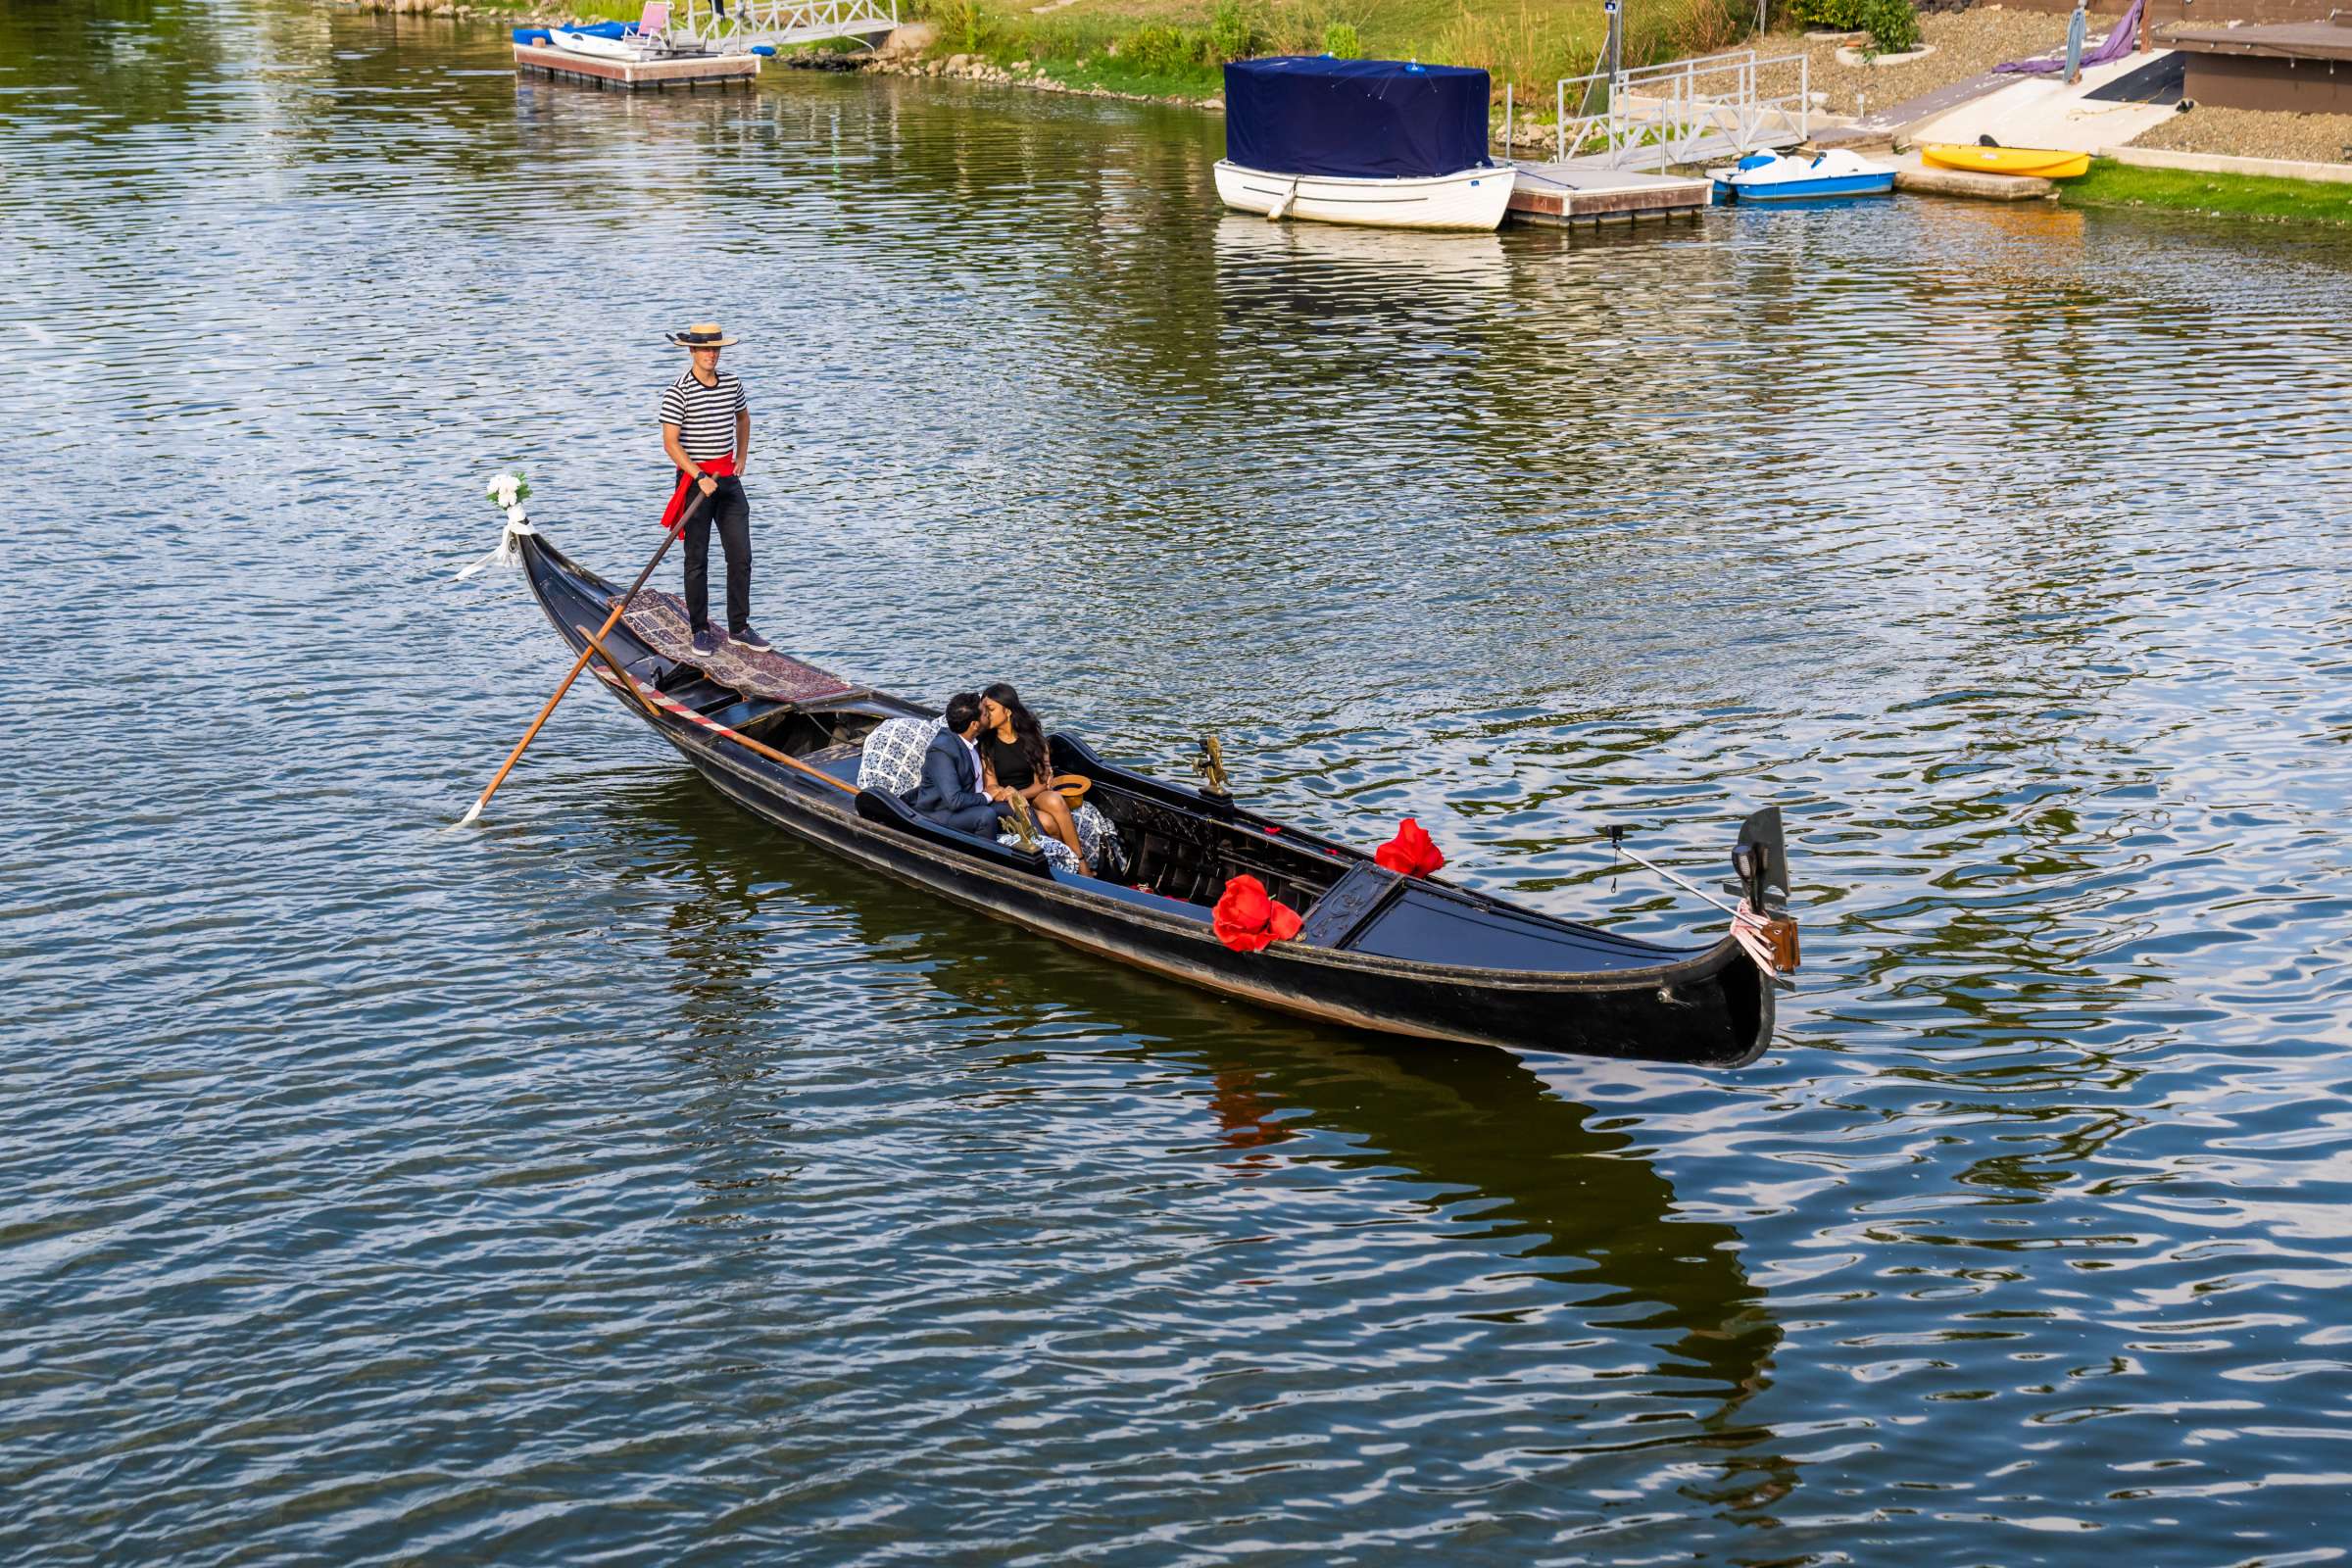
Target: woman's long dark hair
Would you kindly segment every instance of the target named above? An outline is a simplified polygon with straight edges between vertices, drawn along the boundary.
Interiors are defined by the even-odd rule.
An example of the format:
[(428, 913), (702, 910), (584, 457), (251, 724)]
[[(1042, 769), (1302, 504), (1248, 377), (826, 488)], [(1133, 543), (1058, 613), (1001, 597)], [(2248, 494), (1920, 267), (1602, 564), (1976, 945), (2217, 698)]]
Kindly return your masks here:
[(1007, 683), (1000, 682), (990, 685), (982, 694), (984, 698), (1002, 705), (1009, 712), (1016, 743), (1030, 761), (1038, 782), (1050, 784), (1053, 778), (1049, 749), (1039, 720), (1022, 703), (1014, 687)]

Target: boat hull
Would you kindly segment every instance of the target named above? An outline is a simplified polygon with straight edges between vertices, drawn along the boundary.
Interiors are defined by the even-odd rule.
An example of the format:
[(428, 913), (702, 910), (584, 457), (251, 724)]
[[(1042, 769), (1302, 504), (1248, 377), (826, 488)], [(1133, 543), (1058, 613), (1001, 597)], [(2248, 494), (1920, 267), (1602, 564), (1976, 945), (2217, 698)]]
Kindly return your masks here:
[(558, 27), (547, 29), (552, 46), (567, 52), (604, 60), (640, 63), (665, 57), (668, 52), (653, 41), (636, 37), (612, 38), (599, 34)]
[[(1048, 873), (1012, 852), (977, 853), (979, 844), (942, 830), (909, 832), (892, 822), (873, 795), (851, 797), (640, 702), (598, 661), (589, 666), (625, 709), (662, 737), (721, 794), (758, 818), (832, 854), (975, 911), (1171, 980), (1318, 1022), (1417, 1039), (1701, 1066), (1736, 1067), (1753, 1060), (1770, 1042), (1774, 1020), (1773, 989), (1732, 938), (1695, 950), (1654, 948), (1655, 962), (1587, 973), (1487, 969), (1281, 944), (1254, 955), (1233, 952), (1216, 939), (1201, 908), (1061, 873)], [(534, 539), (523, 540), (525, 568), (542, 608), (575, 653), (587, 645), (581, 627), (600, 622), (612, 590)], [(838, 708), (894, 717), (929, 715), (899, 700), (865, 692)], [(643, 650), (616, 628), (606, 647), (635, 672)], [(1202, 806), (1197, 791), (1124, 774), (1123, 781)], [(1282, 829), (1287, 841), (1329, 854), (1354, 854), (1294, 829)], [(1260, 820), (1237, 808), (1223, 807), (1234, 818)]]
[(1281, 217), (1349, 225), (1414, 229), (1492, 231), (1498, 226), (1507, 208), (1515, 176), (1508, 168), (1480, 168), (1433, 177), (1386, 179), (1284, 174), (1255, 171), (1220, 159), (1213, 167), (1219, 197), (1228, 208), (1267, 216), (1279, 209)]
[(1724, 202), (1758, 203), (1781, 201), (1874, 197), (1892, 194), (1895, 174), (1888, 173), (1780, 181), (1769, 184), (1743, 184), (1735, 180), (1716, 179), (1715, 198)]
[(1954, 144), (1925, 144), (1919, 149), (1924, 162), (1946, 169), (2056, 179), (2078, 177), (2089, 171), (2089, 154), (2060, 150)]

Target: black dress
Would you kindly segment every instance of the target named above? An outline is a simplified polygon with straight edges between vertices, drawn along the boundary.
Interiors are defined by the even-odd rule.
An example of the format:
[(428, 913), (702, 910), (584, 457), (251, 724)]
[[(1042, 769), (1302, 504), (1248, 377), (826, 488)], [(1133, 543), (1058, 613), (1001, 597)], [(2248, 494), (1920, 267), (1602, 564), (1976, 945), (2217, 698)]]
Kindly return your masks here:
[(994, 730), (984, 730), (979, 741), (981, 753), (999, 785), (1017, 791), (1026, 791), (1036, 780), (1036, 771), (1026, 751), (1017, 740), (1009, 743), (1001, 740)]

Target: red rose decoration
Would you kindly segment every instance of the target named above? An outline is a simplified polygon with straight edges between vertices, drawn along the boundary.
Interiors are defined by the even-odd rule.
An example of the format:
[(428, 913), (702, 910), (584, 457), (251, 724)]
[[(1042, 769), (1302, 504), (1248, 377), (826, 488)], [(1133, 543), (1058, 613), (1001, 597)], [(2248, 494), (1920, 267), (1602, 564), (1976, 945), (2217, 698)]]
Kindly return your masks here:
[(1235, 952), (1257, 953), (1276, 941), (1286, 941), (1296, 936), (1302, 926), (1302, 917), (1286, 906), (1271, 899), (1262, 883), (1253, 876), (1240, 875), (1230, 879), (1213, 911), (1212, 928), (1221, 942)]
[(1296, 911), (1278, 901), (1271, 901), (1271, 913), (1267, 930), (1272, 941), (1287, 941), (1296, 937), (1302, 928), (1302, 917)]
[(1434, 873), (1445, 865), (1446, 858), (1413, 817), (1402, 820), (1396, 836), (1375, 853), (1376, 864), (1405, 876), (1425, 876)]

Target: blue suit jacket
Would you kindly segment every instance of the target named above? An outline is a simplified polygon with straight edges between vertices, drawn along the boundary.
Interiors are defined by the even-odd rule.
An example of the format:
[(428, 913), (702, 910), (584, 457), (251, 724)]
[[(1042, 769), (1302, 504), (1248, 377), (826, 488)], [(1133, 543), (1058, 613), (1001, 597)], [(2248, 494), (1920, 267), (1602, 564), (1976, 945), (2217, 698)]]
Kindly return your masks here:
[(962, 741), (951, 732), (944, 730), (934, 736), (923, 759), (921, 783), (906, 798), (907, 804), (920, 813), (939, 819), (976, 808), (995, 809), (995, 805), (981, 792), (971, 756)]

